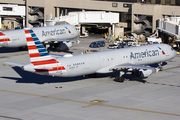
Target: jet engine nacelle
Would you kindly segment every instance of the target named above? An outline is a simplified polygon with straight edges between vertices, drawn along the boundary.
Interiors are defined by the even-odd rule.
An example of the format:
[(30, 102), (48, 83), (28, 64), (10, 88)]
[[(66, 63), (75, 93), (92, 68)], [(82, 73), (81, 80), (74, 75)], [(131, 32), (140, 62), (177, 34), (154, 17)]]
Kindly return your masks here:
[(59, 50), (69, 50), (71, 48), (72, 44), (72, 42), (62, 42), (60, 43), (59, 44), (59, 45), (61, 49)]
[(65, 50), (69, 50), (71, 48), (72, 44), (72, 42), (60, 42), (59, 45), (58, 50), (63, 50), (61, 51)]
[(134, 70), (132, 74), (138, 77), (147, 77), (151, 75), (152, 74), (152, 70), (145, 70), (141, 69), (136, 71), (135, 72)]
[(70, 49), (72, 46), (72, 42), (70, 41), (67, 42), (65, 41), (61, 42), (51, 42), (49, 47), (47, 48), (48, 52), (51, 51), (66, 51), (70, 50)]

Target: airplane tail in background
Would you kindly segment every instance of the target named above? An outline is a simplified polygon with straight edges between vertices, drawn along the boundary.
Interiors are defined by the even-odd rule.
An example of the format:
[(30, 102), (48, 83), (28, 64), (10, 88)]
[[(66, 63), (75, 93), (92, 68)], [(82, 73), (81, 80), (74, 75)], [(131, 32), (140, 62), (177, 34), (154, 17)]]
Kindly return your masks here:
[(46, 71), (55, 71), (59, 70), (59, 67), (57, 67), (59, 63), (60, 62), (55, 59), (50, 55), (49, 54), (34, 32), (34, 31), (30, 29), (31, 30), (25, 30), (25, 33), (27, 44), (28, 49), (30, 58), (30, 62), (34, 65), (34, 70), (35, 68), (36, 72), (41, 72), (45, 70)]
[(27, 43), (28, 50), (29, 52), (30, 60), (32, 61), (40, 59), (40, 57), (50, 56), (49, 55), (49, 54), (40, 41), (36, 35), (33, 31), (34, 30), (25, 30), (25, 34)]

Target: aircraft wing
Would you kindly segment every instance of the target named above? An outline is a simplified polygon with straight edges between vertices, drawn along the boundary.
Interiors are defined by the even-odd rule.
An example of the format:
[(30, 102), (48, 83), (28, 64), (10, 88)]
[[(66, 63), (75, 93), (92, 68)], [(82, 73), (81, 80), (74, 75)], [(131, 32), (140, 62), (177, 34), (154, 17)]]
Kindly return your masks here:
[(127, 69), (140, 70), (138, 69), (152, 70), (158, 72), (159, 69), (153, 67), (141, 65), (127, 64), (121, 64), (123, 65), (118, 65), (111, 68), (110, 70), (116, 70)]
[(15, 66), (18, 67), (22, 67), (26, 65), (26, 64), (21, 63), (9, 62), (4, 62), (5, 65), (9, 65), (15, 67)]

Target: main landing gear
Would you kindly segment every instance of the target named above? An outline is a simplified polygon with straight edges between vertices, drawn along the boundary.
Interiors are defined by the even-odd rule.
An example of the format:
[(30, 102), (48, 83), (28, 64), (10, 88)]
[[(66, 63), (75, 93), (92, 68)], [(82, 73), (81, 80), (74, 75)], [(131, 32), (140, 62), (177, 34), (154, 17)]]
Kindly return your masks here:
[(120, 75), (118, 76), (116, 76), (115, 81), (118, 82), (123, 83), (125, 79), (123, 76), (124, 75), (124, 71), (120, 71)]

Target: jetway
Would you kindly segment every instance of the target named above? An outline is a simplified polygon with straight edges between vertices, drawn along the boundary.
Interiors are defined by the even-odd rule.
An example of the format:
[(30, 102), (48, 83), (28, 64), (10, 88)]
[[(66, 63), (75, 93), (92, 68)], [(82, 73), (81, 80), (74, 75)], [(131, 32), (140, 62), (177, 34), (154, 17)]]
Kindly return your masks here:
[(54, 25), (55, 23), (64, 21), (72, 25), (76, 25), (94, 23), (104, 23), (115, 24), (119, 23), (119, 13), (114, 13), (102, 11), (89, 11), (85, 12), (71, 12), (67, 15), (66, 16), (62, 16), (55, 18), (51, 17), (49, 21), (48, 19), (46, 22), (47, 27), (49, 25)]
[[(89, 24), (94, 25), (94, 24), (99, 25), (97, 24), (104, 25), (102, 24), (107, 25), (107, 24), (112, 27), (110, 31), (109, 32), (114, 38), (115, 34), (115, 25), (119, 23), (119, 13), (115, 13), (102, 11), (86, 11), (81, 12), (71, 12), (67, 14), (69, 15), (63, 16), (62, 16), (54, 18), (51, 16), (50, 20), (46, 20), (46, 24), (47, 26), (52, 25), (53, 25), (57, 24), (61, 22), (62, 23), (68, 23), (75, 26), (80, 26)], [(83, 28), (83, 31), (81, 28), (81, 32), (85, 31), (85, 28)]]
[(179, 25), (180, 21), (180, 18), (178, 17), (175, 18), (173, 17), (165, 19), (158, 19), (158, 25), (157, 29), (167, 34), (168, 35), (175, 37), (176, 39), (180, 39), (180, 23)]
[(16, 19), (17, 20), (22, 19), (23, 23), (22, 23), (24, 27), (25, 25), (25, 6), (12, 5), (8, 4), (0, 4), (0, 23), (4, 23), (1, 25), (3, 25), (2, 27), (0, 24), (0, 29), (4, 28), (3, 27), (3, 26), (7, 25), (7, 27), (11, 28), (11, 24), (13, 24), (9, 22), (10, 20), (5, 23), (4, 22), (3, 19), (8, 18)]

